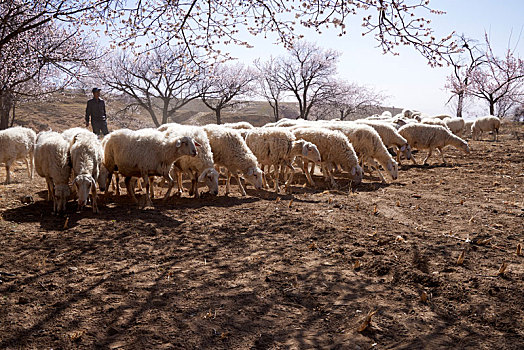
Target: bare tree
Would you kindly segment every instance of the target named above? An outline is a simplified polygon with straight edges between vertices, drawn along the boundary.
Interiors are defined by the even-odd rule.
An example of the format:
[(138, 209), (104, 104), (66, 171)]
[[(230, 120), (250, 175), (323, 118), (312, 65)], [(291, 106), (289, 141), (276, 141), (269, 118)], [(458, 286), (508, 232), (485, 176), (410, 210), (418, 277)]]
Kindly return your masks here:
[(285, 90), (289, 92), (296, 98), (299, 109), (299, 118), (307, 120), (313, 107), (318, 103), (326, 99), (332, 91), (332, 82), (335, 78), (336, 70), (336, 64), (340, 53), (333, 50), (323, 49), (314, 44), (303, 41), (299, 41), (289, 50), (288, 55), (279, 59), (279, 69), (277, 73), (278, 80)]
[(143, 38), (151, 40), (145, 45), (149, 47), (162, 45), (168, 42), (184, 45), (191, 49), (200, 49), (208, 55), (220, 55), (219, 44), (236, 44), (250, 46), (249, 42), (240, 35), (247, 32), (254, 36), (274, 33), (287, 48), (291, 48), (296, 40), (302, 38), (297, 29), (298, 26), (310, 28), (321, 34), (325, 27), (338, 29), (340, 37), (347, 34), (346, 24), (355, 16), (362, 18), (363, 35), (372, 34), (384, 52), (396, 53), (396, 48), (400, 45), (411, 45), (418, 51), (433, 65), (440, 65), (450, 52), (454, 52), (457, 48), (452, 41), (452, 34), (441, 39), (436, 39), (425, 15), (437, 15), (445, 13), (429, 7), (429, 0), (371, 0), (349, 1), (341, 0), (292, 2), (277, 0), (254, 1), (216, 0), (192, 0), (183, 2), (177, 1), (148, 2), (144, 1), (113, 1), (106, 11), (100, 11), (101, 16), (92, 20), (105, 23), (115, 37), (116, 42), (121, 45), (136, 46), (143, 42)]
[(206, 73), (200, 89), (203, 103), (215, 113), (217, 125), (223, 123), (221, 118), (223, 109), (234, 107), (246, 103), (245, 100), (241, 100), (240, 97), (247, 97), (253, 90), (252, 86), (256, 79), (254, 72), (240, 64), (232, 65), (216, 64)]
[[(493, 51), (489, 38), (486, 33), (485, 37), (486, 43), (485, 59), (486, 63), (473, 69), (470, 76), (471, 82), (468, 92), (471, 95), (487, 102), (489, 106), (489, 114), (502, 116), (511, 108), (506, 108), (509, 102), (515, 103), (521, 100), (524, 95), (524, 61), (518, 57), (515, 56), (514, 51), (508, 48), (505, 54), (502, 58), (496, 56)], [(503, 103), (504, 107), (496, 111), (496, 106)]]
[(329, 91), (325, 94), (326, 98), (316, 104), (312, 110), (312, 116), (316, 119), (331, 119), (338, 118), (341, 120), (351, 120), (370, 115), (379, 110), (386, 97), (381, 93), (377, 92), (371, 88), (354, 83), (350, 83), (342, 81), (336, 81), (331, 84)]
[(471, 76), (472, 72), (486, 62), (484, 53), (482, 51), (475, 43), (472, 39), (467, 38), (463, 35), (459, 36), (459, 41), (461, 44), (462, 52), (463, 53), (456, 58), (452, 55), (448, 57), (454, 72), (447, 77), (447, 82), (445, 86), (452, 94), (447, 103), (450, 103), (456, 96), (456, 113), (457, 117), (463, 117), (464, 101), (468, 93), (468, 89), (471, 83)]
[(136, 56), (128, 51), (123, 51), (113, 58), (107, 68), (103, 66), (100, 69), (101, 77), (110, 88), (132, 98), (133, 103), (128, 104), (128, 108), (138, 106), (145, 109), (150, 115), (154, 123), (157, 127), (168, 122), (179, 109), (191, 101), (200, 97), (199, 84), (201, 77), (201, 70), (194, 62), (187, 58), (184, 47), (174, 48), (165, 47), (142, 53)]
[(280, 104), (283, 93), (283, 86), (278, 77), (279, 72), (281, 68), (277, 59), (276, 59), (271, 56), (265, 63), (258, 60), (255, 61), (255, 66), (257, 70), (257, 79), (260, 89), (260, 95), (266, 99), (272, 109), (274, 121), (278, 121), (280, 118)]

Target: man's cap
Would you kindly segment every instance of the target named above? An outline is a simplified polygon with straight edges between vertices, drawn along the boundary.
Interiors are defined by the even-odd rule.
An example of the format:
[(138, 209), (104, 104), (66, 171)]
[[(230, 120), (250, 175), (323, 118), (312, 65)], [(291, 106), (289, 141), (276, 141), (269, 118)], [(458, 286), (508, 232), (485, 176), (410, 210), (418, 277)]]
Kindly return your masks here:
[(96, 87), (92, 89), (92, 93), (99, 92), (102, 90), (100, 88), (96, 88)]

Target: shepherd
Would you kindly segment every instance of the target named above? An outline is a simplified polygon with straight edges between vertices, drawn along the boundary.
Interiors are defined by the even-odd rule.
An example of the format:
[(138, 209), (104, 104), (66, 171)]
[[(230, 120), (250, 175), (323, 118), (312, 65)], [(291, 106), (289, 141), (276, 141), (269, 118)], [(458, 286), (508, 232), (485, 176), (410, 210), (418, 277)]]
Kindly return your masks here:
[(93, 131), (97, 136), (101, 133), (104, 135), (108, 135), (108, 131), (106, 119), (106, 113), (105, 102), (100, 97), (101, 88), (92, 88), (93, 97), (87, 103), (85, 118), (86, 123), (86, 127), (89, 127), (89, 122), (91, 117), (91, 123)]

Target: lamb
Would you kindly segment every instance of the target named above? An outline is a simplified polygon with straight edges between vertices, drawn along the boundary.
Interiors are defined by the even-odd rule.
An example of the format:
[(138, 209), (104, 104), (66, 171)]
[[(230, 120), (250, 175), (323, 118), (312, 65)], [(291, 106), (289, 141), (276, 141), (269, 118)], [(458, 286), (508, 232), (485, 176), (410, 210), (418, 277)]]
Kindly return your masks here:
[[(407, 125), (399, 129), (399, 133), (408, 140), (409, 144), (414, 148), (424, 150), (428, 148), (429, 152), (423, 163), (426, 164), (434, 149), (438, 150), (445, 165), (446, 163), (443, 152), (443, 148), (449, 145), (451, 145), (460, 150), (466, 153), (470, 152), (467, 142), (452, 133), (447, 129), (441, 126), (436, 125), (418, 124), (413, 124)], [(417, 164), (415, 159), (412, 155), (412, 160), (414, 164)]]
[[(100, 174), (105, 167), (102, 165), (103, 159), (103, 149), (101, 143), (96, 135), (85, 129), (85, 131), (77, 133), (70, 142), (70, 152), (73, 170), (74, 179), (72, 185), (77, 188), (78, 202), (78, 210), (82, 209), (87, 203), (90, 191), (92, 196), (92, 208), (94, 213), (98, 213), (97, 200), (96, 180), (100, 179), (100, 182), (104, 184), (101, 187), (101, 191), (105, 191), (105, 181), (107, 181), (107, 174), (101, 178)], [(106, 169), (104, 172), (107, 173)]]
[(241, 122), (227, 123), (221, 124), (225, 127), (229, 127), (228, 128), (240, 130), (245, 129), (253, 129), (254, 127), (253, 125), (248, 122), (242, 121)]
[[(219, 174), (214, 168), (214, 162), (213, 155), (207, 134), (202, 127), (181, 125), (177, 124), (171, 124), (165, 131), (167, 135), (174, 135), (192, 137), (200, 146), (196, 157), (183, 156), (173, 164), (171, 171), (172, 176), (176, 175), (178, 187), (178, 194), (181, 195), (183, 187), (182, 180), (182, 176), (185, 172), (191, 176), (192, 185), (189, 194), (197, 198), (200, 196), (198, 189), (198, 182), (205, 182), (211, 195), (218, 195), (218, 182)], [(171, 188), (169, 188), (165, 198), (169, 196)]]
[(375, 129), (381, 138), (385, 146), (389, 148), (394, 148), (397, 156), (397, 161), (400, 165), (400, 152), (402, 152), (406, 158), (406, 159), (411, 160), (411, 148), (406, 139), (401, 136), (396, 129), (390, 124), (382, 122), (363, 120), (357, 120), (356, 122), (368, 125)]
[[(330, 170), (336, 165), (340, 165), (342, 169), (350, 173), (353, 182), (356, 186), (361, 182), (363, 174), (362, 169), (359, 165), (357, 156), (353, 147), (346, 136), (342, 133), (338, 131), (330, 130), (320, 127), (312, 127), (308, 128), (302, 128), (294, 129), (293, 133), (297, 138), (306, 140), (316, 145), (320, 153), (323, 168), (330, 181), (333, 188), (338, 187)], [(307, 173), (307, 162), (305, 171)]]
[(143, 129), (138, 131), (134, 131), (126, 129), (122, 129), (113, 132), (107, 136), (107, 141), (105, 141), (104, 158), (104, 164), (110, 172), (106, 186), (108, 186), (112, 176), (112, 172), (116, 170), (125, 177), (125, 181), (128, 194), (135, 203), (137, 202), (131, 182), (132, 177), (141, 177), (145, 183), (146, 205), (151, 204), (149, 176), (163, 176), (172, 186), (173, 180), (169, 173), (172, 164), (181, 157), (187, 155), (194, 157), (198, 154), (196, 147), (200, 145), (189, 137), (169, 136), (155, 129)]
[(219, 126), (207, 125), (203, 127), (207, 134), (210, 144), (216, 166), (222, 166), (227, 169), (226, 192), (227, 196), (230, 192), (230, 182), (232, 175), (236, 178), (241, 195), (245, 196), (246, 192), (240, 180), (238, 173), (242, 171), (243, 177), (258, 190), (262, 188), (262, 172), (257, 165), (257, 160), (247, 145), (245, 141), (238, 132), (232, 129)]
[(48, 200), (53, 200), (53, 212), (56, 213), (65, 211), (67, 200), (70, 194), (69, 182), (71, 174), (71, 161), (69, 153), (69, 143), (59, 133), (51, 131), (47, 131), (38, 134), (35, 146), (34, 154), (35, 158), (35, 167), (38, 175), (46, 179), (48, 191)]
[(497, 117), (491, 115), (487, 116), (481, 117), (474, 121), (471, 128), (473, 140), (479, 140), (482, 132), (493, 132), (494, 136), (493, 141), (496, 141), (498, 138), (499, 129), (501, 124), (501, 120)]
[[(275, 172), (275, 191), (279, 193), (279, 182), (280, 166), (283, 165), (287, 167), (291, 170), (291, 174), (285, 185), (287, 191), (289, 191), (289, 185), (291, 184), (294, 173), (294, 168), (291, 163), (295, 157), (300, 156), (319, 164), (321, 160), (320, 154), (316, 146), (310, 142), (303, 140), (296, 140), (296, 137), (287, 129), (274, 127), (276, 128), (263, 128), (253, 129), (246, 135), (246, 143), (256, 157), (261, 166), (267, 165), (269, 168), (273, 165)], [(268, 183), (264, 180), (266, 187)]]
[(386, 181), (380, 171), (377, 162), (385, 168), (390, 177), (395, 181), (398, 177), (398, 165), (388, 152), (378, 133), (370, 126), (352, 122), (337, 122), (327, 126), (327, 127), (333, 130), (338, 130), (348, 137), (362, 163), (366, 162), (370, 164), (372, 169), (374, 168), (378, 173), (381, 180), (384, 184)]
[(454, 134), (460, 137), (462, 135), (465, 123), (464, 118), (460, 118), (456, 117), (458, 118), (446, 118), (445, 117), (444, 122), (450, 131)]
[(10, 169), (13, 163), (17, 160), (21, 160), (23, 159), (27, 167), (28, 175), (32, 180), (34, 172), (34, 149), (36, 137), (36, 133), (31, 129), (23, 127), (13, 127), (8, 129), (0, 131), (0, 163), (5, 163), (6, 173), (6, 178), (5, 183), (6, 185), (10, 183)]

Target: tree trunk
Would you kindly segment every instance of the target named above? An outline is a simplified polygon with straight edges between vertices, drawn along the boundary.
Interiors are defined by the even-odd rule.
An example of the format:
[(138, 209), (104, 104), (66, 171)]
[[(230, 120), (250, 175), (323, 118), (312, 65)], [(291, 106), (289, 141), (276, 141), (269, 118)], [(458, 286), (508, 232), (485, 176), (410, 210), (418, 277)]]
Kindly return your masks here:
[(221, 123), (221, 108), (217, 108), (215, 111), (217, 124), (220, 125)]
[(275, 101), (274, 108), (273, 106), (274, 117), (274, 121), (277, 122), (278, 122), (280, 118), (279, 111), (279, 105), (278, 101)]
[(463, 108), (464, 96), (465, 98), (464, 93), (460, 93), (456, 96), (458, 96), (457, 111), (457, 116), (458, 118), (462, 118), (463, 112)]
[(13, 102), (12, 94), (4, 90), (5, 91), (0, 91), (0, 130), (8, 129), (9, 125), (10, 114)]
[(16, 114), (15, 113), (16, 105), (16, 101), (14, 101), (12, 107), (12, 116), (10, 124), (10, 127), (13, 127), (14, 125), (15, 118)]
[(489, 102), (490, 115), (495, 115), (495, 102), (491, 100), (487, 101)]

